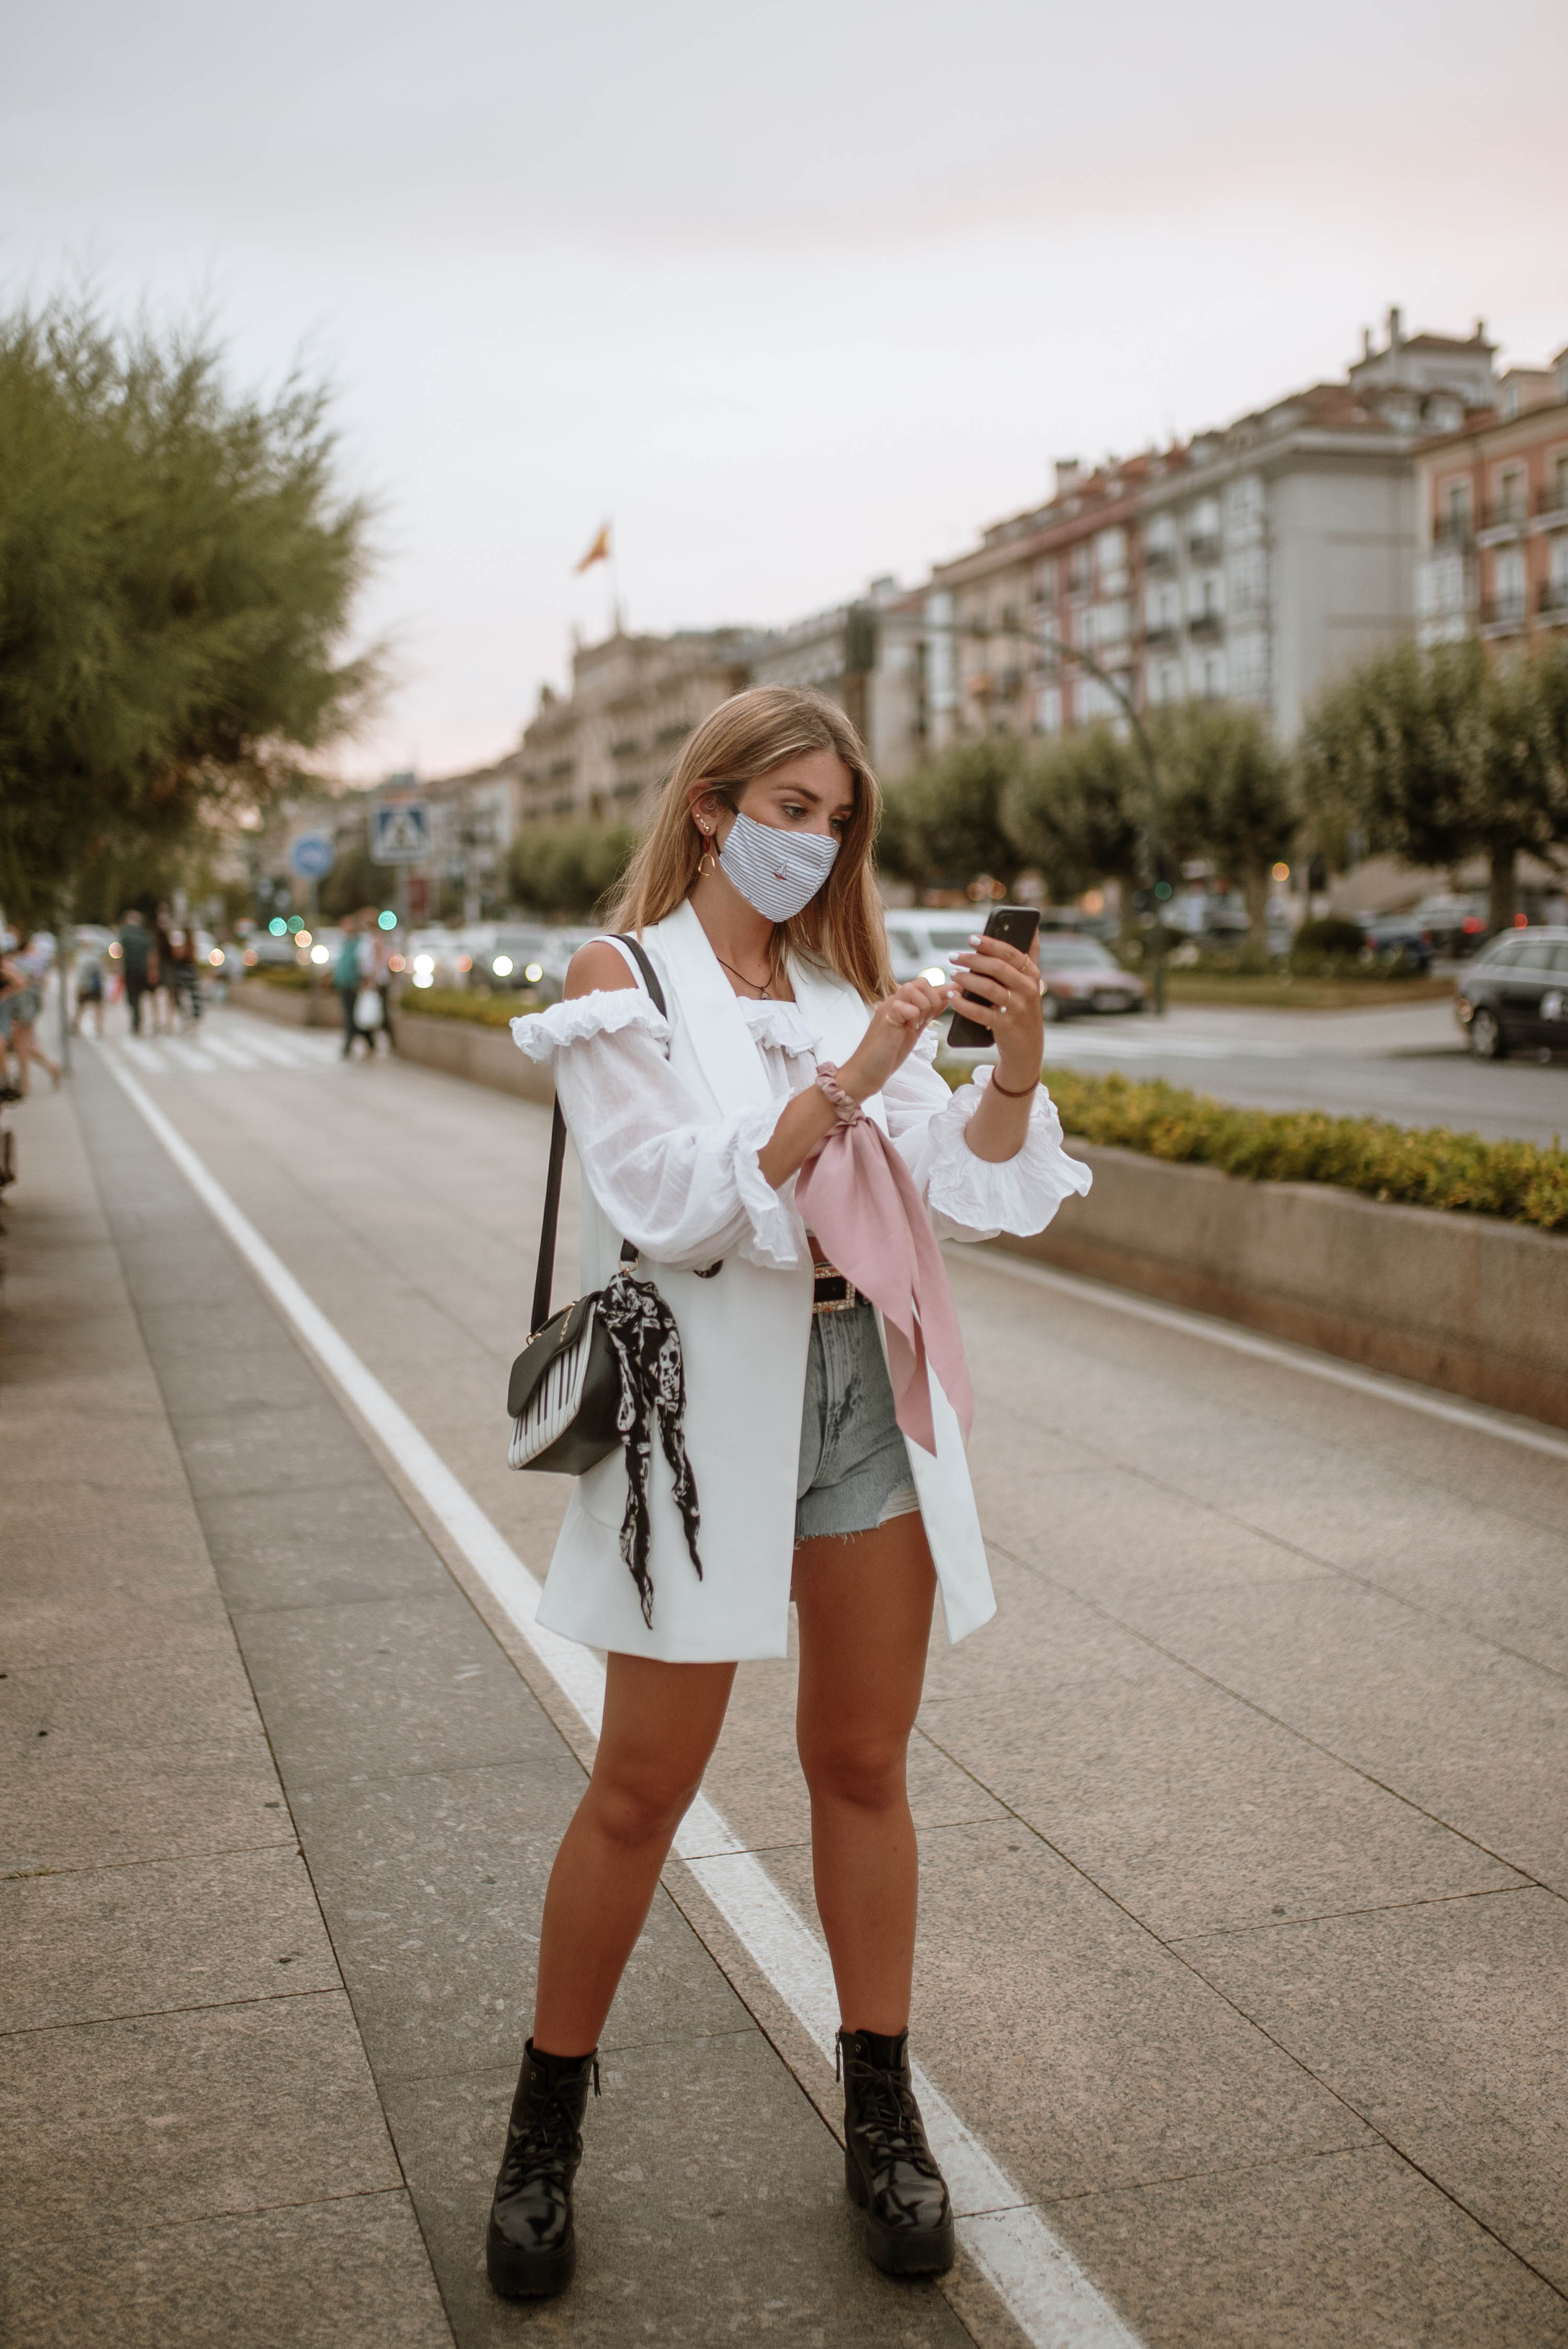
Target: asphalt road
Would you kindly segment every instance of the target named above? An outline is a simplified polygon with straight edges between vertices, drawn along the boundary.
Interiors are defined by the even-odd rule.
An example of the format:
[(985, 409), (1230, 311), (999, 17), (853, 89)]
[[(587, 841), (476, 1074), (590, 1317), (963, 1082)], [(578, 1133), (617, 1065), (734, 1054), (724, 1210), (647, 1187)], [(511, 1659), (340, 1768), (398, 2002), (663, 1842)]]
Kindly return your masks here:
[(1430, 1002), (1412, 1007), (1321, 1014), (1175, 1007), (1161, 1020), (1150, 1015), (1079, 1017), (1047, 1029), (1047, 1061), (1161, 1078), (1226, 1101), (1274, 1109), (1317, 1107), (1341, 1114), (1377, 1114), (1412, 1126), (1441, 1126), (1547, 1143), (1568, 1133), (1568, 1061), (1559, 1056), (1548, 1065), (1513, 1057), (1496, 1063), (1478, 1062), (1463, 1048), (1449, 1004)]
[[(727, 1857), (676, 1861), (605, 2036), (605, 2097), (590, 2110), (581, 2282), (538, 2323), (568, 2344), (726, 2344), (766, 2333), (820, 2349), (1099, 2344), (1125, 2335), (1155, 2349), (1568, 2345), (1568, 2189), (1562, 2018), (1568, 1979), (1568, 1452), (1522, 1445), (1501, 1419), (1434, 1416), (1416, 1389), (1346, 1392), (1306, 1353), (1236, 1354), (1219, 1330), (974, 1251), (954, 1271), (978, 1402), (973, 1458), (1002, 1613), (956, 1651), (937, 1633), (912, 1766), (924, 1874), (914, 2049), (1016, 2199), (1005, 2209), (970, 2200), (965, 2260), (944, 2289), (892, 2287), (859, 2261), (831, 2136), (832, 2070), (790, 1999), (788, 1964), (722, 1902), (722, 1869), (748, 1868), (814, 1931), (805, 1795), (791, 1749), (792, 1664), (746, 1666), (706, 1794), (729, 1828)], [(99, 1195), (319, 1903), (322, 2012), (359, 2034), (397, 2160), (377, 2192), (408, 2195), (419, 2230), (334, 2342), (510, 2342), (524, 2323), (485, 2294), (477, 2257), (490, 2172), (526, 2013), (542, 1875), (592, 1744), (533, 1649), (419, 1498), (407, 1451), (374, 1445), (90, 1049), (79, 1111)], [(528, 1104), (394, 1063), (346, 1066), (237, 1014), (214, 1017), (196, 1060), (109, 1053), (527, 1567), (543, 1572), (565, 1486), (504, 1469), (503, 1381), (522, 1327), (549, 1118)], [(270, 2341), (304, 2199), (346, 2192), (335, 2228), (375, 2199), (334, 2173), (300, 2008), (276, 1977), (238, 2046), (293, 2030), (299, 2056), (244, 2106), (247, 2165), (191, 2167), (181, 2194), (227, 2193), (232, 2245), (256, 2208), (280, 2247), (223, 2309), (227, 2342)], [(15, 2108), (30, 2126), (57, 2077), (73, 2176), (137, 2144), (164, 2201), (119, 2272), (187, 2307), (204, 2240), (165, 2178), (171, 2144), (118, 2105), (175, 2092), (112, 2072), (84, 2023)], [(162, 1899), (167, 1938), (214, 1936), (197, 2022), (211, 2034), (244, 1920), (207, 1881)], [(1304, 1061), (1369, 1089), (1416, 1061), (1315, 1047)], [(66, 2306), (67, 2221), (45, 2215), (36, 2307)], [(986, 2278), (987, 2242), (1036, 2245), (1011, 2300)], [(137, 1669), (138, 1736), (163, 1698), (156, 1659)], [(1059, 2315), (1063, 2261), (1078, 2263), (1086, 2295)], [(139, 1458), (155, 1449), (152, 1408), (138, 1390)], [(79, 2137), (77, 2073), (91, 2077), (95, 2127)], [(156, 2028), (185, 2047), (188, 1992)], [(55, 1878), (21, 1890), (60, 1904)]]

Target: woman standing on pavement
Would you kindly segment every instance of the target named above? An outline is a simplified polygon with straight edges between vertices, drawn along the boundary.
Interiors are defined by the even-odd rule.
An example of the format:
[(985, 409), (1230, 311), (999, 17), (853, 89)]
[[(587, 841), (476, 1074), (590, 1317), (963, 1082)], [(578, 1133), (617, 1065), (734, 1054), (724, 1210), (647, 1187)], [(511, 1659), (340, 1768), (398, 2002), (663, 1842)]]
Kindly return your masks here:
[(57, 1091), (62, 1082), (62, 1070), (37, 1041), (36, 1025), (41, 1008), (50, 957), (45, 949), (34, 946), (32, 933), (25, 931), (0, 961), (0, 1004), (6, 1016), (9, 1043), (17, 1061), (19, 1092), (24, 1099), (29, 1092), (31, 1065), (36, 1060), (47, 1070)]
[(524, 1052), (549, 1061), (583, 1173), (583, 1291), (614, 1275), (624, 1240), (640, 1251), (661, 1454), (647, 1420), (573, 1487), (539, 1616), (548, 1628), (608, 1652), (603, 1724), (590, 1784), (558, 1853), (545, 1901), (535, 2010), (493, 2201), (486, 2254), (495, 2289), (520, 2298), (562, 2290), (575, 2261), (572, 2197), (598, 2037), (671, 1845), (717, 1741), (738, 1660), (786, 1655), (791, 1599), (799, 1630), (799, 1751), (810, 1794), (815, 1889), (841, 2002), (848, 2187), (865, 2211), (868, 2253), (891, 2273), (939, 2272), (954, 2257), (951, 2205), (913, 2096), (907, 2045), (918, 1885), (904, 1773), (938, 1584), (954, 1640), (995, 1612), (961, 1435), (969, 1387), (936, 1238), (1037, 1231), (1089, 1175), (1062, 1153), (1059, 1121), (1037, 1079), (1044, 1044), (1037, 958), (995, 943), (956, 959), (998, 1044), (998, 1065), (954, 1093), (934, 1071), (933, 1019), (956, 999), (954, 988), (892, 984), (872, 858), (880, 797), (858, 735), (840, 709), (814, 694), (759, 688), (723, 704), (686, 745), (627, 878), (616, 919), (648, 956), (668, 1010), (660, 1014), (631, 950), (605, 937), (578, 951), (560, 1005), (512, 1023)]

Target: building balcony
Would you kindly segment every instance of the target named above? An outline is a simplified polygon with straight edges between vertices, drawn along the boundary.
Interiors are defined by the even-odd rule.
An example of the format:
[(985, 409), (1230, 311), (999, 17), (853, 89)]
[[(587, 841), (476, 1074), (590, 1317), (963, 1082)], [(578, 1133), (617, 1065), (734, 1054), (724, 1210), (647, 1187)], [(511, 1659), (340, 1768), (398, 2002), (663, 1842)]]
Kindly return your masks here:
[(1168, 575), (1176, 569), (1178, 561), (1177, 550), (1173, 543), (1150, 543), (1146, 540), (1143, 550), (1144, 565), (1147, 572), (1152, 574)]
[(1190, 636), (1196, 642), (1214, 642), (1219, 640), (1224, 633), (1224, 616), (1216, 610), (1205, 609), (1189, 616), (1187, 625)]
[(1222, 551), (1222, 541), (1217, 533), (1193, 534), (1187, 543), (1190, 560), (1195, 564), (1215, 564), (1219, 561)]
[(1431, 535), (1433, 548), (1466, 549), (1473, 545), (1473, 533), (1469, 515), (1442, 515), (1434, 520)]
[(1536, 507), (1537, 517), (1548, 524), (1568, 524), (1568, 481), (1561, 481), (1543, 489), (1537, 493)]
[(1493, 598), (1482, 603), (1480, 614), (1482, 628), (1501, 631), (1522, 626), (1527, 615), (1527, 598), (1521, 593)]
[(1554, 624), (1568, 622), (1568, 581), (1547, 581), (1540, 589), (1538, 608), (1541, 616)]
[(1484, 512), (1483, 528), (1486, 533), (1508, 533), (1521, 530), (1528, 520), (1528, 507), (1522, 496), (1516, 496), (1488, 506)]
[(1171, 620), (1149, 624), (1144, 632), (1144, 642), (1150, 649), (1173, 649), (1179, 641), (1179, 627)]

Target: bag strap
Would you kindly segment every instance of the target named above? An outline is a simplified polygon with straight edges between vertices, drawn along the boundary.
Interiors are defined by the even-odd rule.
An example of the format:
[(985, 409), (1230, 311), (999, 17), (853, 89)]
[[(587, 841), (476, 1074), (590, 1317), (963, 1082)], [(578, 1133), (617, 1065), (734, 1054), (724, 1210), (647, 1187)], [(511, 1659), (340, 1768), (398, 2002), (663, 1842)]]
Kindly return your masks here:
[[(554, 1103), (548, 1168), (530, 1329), (531, 1338), (549, 1321), (561, 1192), (567, 1130), (558, 1094)], [(614, 934), (635, 958), (645, 990), (662, 1017), (668, 1019), (667, 1004), (654, 967), (640, 941), (631, 935)], [(638, 1251), (627, 1241), (622, 1240), (621, 1262), (636, 1262)]]

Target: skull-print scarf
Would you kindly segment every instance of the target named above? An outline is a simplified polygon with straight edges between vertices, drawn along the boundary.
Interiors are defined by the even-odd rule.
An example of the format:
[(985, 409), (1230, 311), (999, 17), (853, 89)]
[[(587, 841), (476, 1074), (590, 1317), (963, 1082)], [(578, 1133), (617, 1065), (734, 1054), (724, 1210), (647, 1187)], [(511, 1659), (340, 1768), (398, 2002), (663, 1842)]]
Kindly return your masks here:
[(700, 1512), (695, 1480), (684, 1442), (685, 1379), (680, 1335), (670, 1309), (653, 1284), (634, 1280), (623, 1266), (601, 1293), (598, 1303), (599, 1319), (615, 1351), (622, 1377), (616, 1427), (624, 1445), (629, 1492), (620, 1536), (621, 1553), (637, 1588), (645, 1622), (651, 1628), (654, 1593), (649, 1563), (651, 1527), (649, 1493), (654, 1427), (655, 1421), (663, 1451), (673, 1475), (675, 1498), (682, 1518), (688, 1550), (699, 1578), (703, 1570), (696, 1546)]

